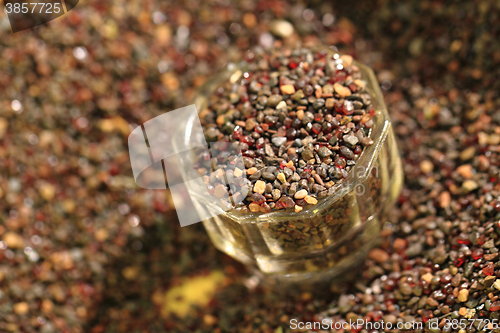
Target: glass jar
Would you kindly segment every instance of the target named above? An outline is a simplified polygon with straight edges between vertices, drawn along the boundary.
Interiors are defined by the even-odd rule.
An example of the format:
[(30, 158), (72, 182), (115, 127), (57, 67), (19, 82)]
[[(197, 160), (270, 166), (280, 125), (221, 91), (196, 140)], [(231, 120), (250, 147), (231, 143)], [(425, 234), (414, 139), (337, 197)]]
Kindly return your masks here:
[[(239, 212), (234, 209), (223, 212), (207, 198), (199, 195), (195, 189), (189, 191), (201, 216), (216, 216), (202, 221), (214, 245), (220, 250), (248, 266), (267, 283), (279, 284), (280, 286), (309, 285), (329, 281), (344, 274), (355, 266), (359, 265), (376, 243), (382, 225), (386, 220), (387, 214), (397, 199), (402, 185), (403, 176), (401, 162), (387, 110), (376, 77), (370, 68), (355, 61), (352, 63), (359, 67), (373, 106), (376, 111), (369, 135), (374, 144), (365, 148), (343, 182), (331, 188), (329, 194), (315, 205), (297, 212), (279, 210), (266, 213)], [(206, 83), (198, 92), (194, 102), (199, 113), (207, 107), (208, 97), (224, 82), (245, 71), (245, 62), (238, 65), (230, 64), (227, 69)], [(182, 141), (182, 145), (187, 146), (186, 141), (200, 139), (191, 137), (192, 118), (180, 120), (177, 134), (173, 136), (175, 140)], [(181, 157), (179, 162), (183, 179), (193, 179), (194, 169), (181, 167), (184, 162)], [(320, 47), (332, 56), (337, 52), (329, 48)]]

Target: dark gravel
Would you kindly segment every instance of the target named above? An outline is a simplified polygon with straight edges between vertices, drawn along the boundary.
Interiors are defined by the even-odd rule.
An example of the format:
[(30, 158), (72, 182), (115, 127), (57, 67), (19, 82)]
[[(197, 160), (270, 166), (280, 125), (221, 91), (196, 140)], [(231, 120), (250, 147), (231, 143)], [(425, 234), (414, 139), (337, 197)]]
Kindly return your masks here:
[[(362, 317), (392, 321), (427, 321), (446, 317), (498, 319), (498, 264), (500, 204), (499, 170), (500, 120), (499, 74), (500, 56), (500, 8), (493, 1), (443, 2), (413, 0), (402, 2), (384, 1), (335, 2), (334, 9), (330, 3), (292, 4), (274, 1), (190, 2), (155, 3), (134, 1), (123, 3), (84, 2), (64, 17), (28, 32), (10, 34), (3, 15), (0, 67), (0, 332), (288, 332), (291, 318), (312, 321), (330, 317), (340, 321)], [(383, 244), (367, 258), (363, 269), (347, 283), (331, 285), (340, 295), (317, 298), (307, 292), (292, 300), (261, 290), (238, 263), (214, 249), (200, 224), (181, 229), (174, 217), (171, 202), (165, 192), (136, 190), (126, 154), (129, 124), (139, 124), (161, 113), (187, 104), (196, 88), (223, 63), (243, 57), (250, 45), (270, 46), (277, 38), (294, 47), (296, 42), (332, 44), (375, 69), (389, 108), (403, 159), (406, 183), (398, 204), (383, 232)], [(190, 314), (188, 304), (197, 305)], [(301, 147), (300, 138), (292, 146)]]

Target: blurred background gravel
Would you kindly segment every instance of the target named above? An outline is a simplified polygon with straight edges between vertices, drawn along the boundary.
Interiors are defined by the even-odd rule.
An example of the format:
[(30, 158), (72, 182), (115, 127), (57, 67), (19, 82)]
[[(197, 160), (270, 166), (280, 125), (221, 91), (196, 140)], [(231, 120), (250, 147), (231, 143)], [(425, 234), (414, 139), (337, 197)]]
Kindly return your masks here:
[[(409, 243), (425, 239), (417, 255), (447, 241), (432, 232), (435, 220), (498, 222), (499, 201), (498, 168), (493, 168), (498, 152), (500, 129), (500, 3), (486, 0), (465, 2), (419, 1), (334, 1), (288, 2), (276, 0), (250, 1), (88, 1), (83, 1), (65, 16), (32, 30), (12, 34), (4, 11), (0, 15), (0, 332), (287, 332), (290, 319), (313, 320), (320, 314), (349, 314), (351, 309), (339, 309), (338, 298), (318, 299), (307, 293), (291, 301), (260, 289), (237, 262), (215, 250), (200, 224), (180, 229), (168, 191), (139, 190), (133, 180), (127, 149), (127, 137), (132, 128), (160, 114), (188, 104), (197, 88), (227, 62), (240, 60), (251, 46), (271, 47), (277, 39), (287, 44), (323, 42), (355, 57), (375, 69), (386, 98), (399, 141), (407, 180), (400, 202), (384, 231), (385, 241), (366, 261), (366, 268), (351, 285), (335, 286), (345, 304), (349, 299), (358, 304), (363, 287), (391, 272), (404, 260), (394, 248), (394, 234)], [(468, 159), (474, 171), (467, 184), (453, 171)], [(480, 155), (490, 160), (486, 169)], [(396, 311), (385, 307), (384, 315)], [(351, 311), (364, 313), (360, 306)]]

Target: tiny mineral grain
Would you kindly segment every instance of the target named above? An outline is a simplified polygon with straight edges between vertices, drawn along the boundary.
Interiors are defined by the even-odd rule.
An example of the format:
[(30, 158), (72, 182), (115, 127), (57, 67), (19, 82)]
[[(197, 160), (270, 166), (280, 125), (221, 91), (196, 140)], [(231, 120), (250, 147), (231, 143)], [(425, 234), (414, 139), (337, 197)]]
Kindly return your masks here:
[(461, 289), (458, 296), (458, 301), (461, 302), (466, 302), (468, 299), (469, 295), (469, 291), (466, 289)]

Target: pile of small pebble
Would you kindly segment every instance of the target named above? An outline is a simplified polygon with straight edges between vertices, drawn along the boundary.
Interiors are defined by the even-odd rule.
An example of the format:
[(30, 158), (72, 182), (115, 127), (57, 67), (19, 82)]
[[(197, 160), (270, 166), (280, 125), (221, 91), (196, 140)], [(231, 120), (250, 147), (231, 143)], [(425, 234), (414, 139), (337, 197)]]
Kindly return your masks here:
[[(226, 169), (231, 165), (222, 151), (217, 157), (218, 164), (213, 166), (220, 175), (204, 177), (210, 193), (221, 199), (229, 192), (232, 202), (243, 202), (246, 206), (241, 209), (253, 212), (268, 212), (274, 209), (294, 209), (297, 213), (307, 205), (316, 205), (319, 199), (335, 193), (334, 186), (342, 183), (365, 147), (374, 144), (369, 134), (376, 112), (372, 106), (361, 74), (350, 55), (328, 54), (326, 50), (317, 50), (302, 48), (277, 47), (268, 52), (247, 53), (248, 68), (236, 71), (227, 83), (217, 89), (208, 99), (208, 107), (200, 113), (207, 141), (228, 142), (243, 155), (244, 168)], [(211, 158), (201, 154), (198, 169), (200, 174), (211, 172)], [(226, 177), (232, 180), (231, 190), (223, 181)]]

